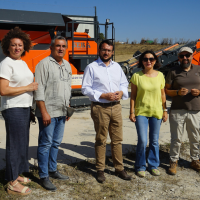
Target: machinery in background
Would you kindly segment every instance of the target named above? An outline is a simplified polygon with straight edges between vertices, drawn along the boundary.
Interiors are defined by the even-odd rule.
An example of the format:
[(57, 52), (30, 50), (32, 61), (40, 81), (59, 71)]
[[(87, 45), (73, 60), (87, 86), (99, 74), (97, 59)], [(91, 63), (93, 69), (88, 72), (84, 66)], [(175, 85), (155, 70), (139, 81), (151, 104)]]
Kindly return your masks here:
[[(73, 107), (86, 106), (91, 104), (88, 97), (82, 95), (81, 91), (82, 81), (83, 76), (85, 67), (90, 63), (97, 59), (98, 47), (100, 41), (100, 26), (105, 26), (105, 38), (110, 40), (115, 41), (114, 26), (107, 18), (106, 23), (100, 24), (97, 19), (96, 12), (96, 7), (95, 10), (95, 16), (84, 16), (66, 15), (58, 13), (37, 12), (31, 11), (10, 10), (4, 9), (0, 9), (0, 42), (6, 33), (11, 29), (17, 26), (30, 36), (33, 46), (33, 48), (22, 58), (27, 64), (30, 69), (34, 74), (35, 70), (35, 67), (41, 60), (50, 55), (50, 47), (51, 41), (56, 35), (60, 35), (65, 37), (67, 41), (67, 47), (66, 54), (64, 58), (66, 60), (70, 63), (72, 71), (72, 96), (70, 104)], [(5, 57), (0, 47), (0, 49), (0, 63)], [(111, 26), (111, 38), (107, 38), (108, 33), (107, 32), (109, 26)]]
[[(67, 41), (67, 46), (66, 54), (64, 58), (66, 60), (70, 63), (72, 71), (72, 96), (70, 104), (73, 107), (82, 109), (82, 108), (91, 104), (88, 97), (82, 95), (81, 90), (83, 74), (86, 66), (98, 58), (98, 45), (101, 41), (100, 36), (100, 26), (104, 26), (105, 30), (105, 39), (109, 39), (115, 42), (115, 33), (114, 24), (109, 22), (108, 18), (105, 23), (102, 24), (98, 22), (95, 8), (95, 16), (64, 15), (59, 13), (55, 13), (39, 12), (14, 10), (0, 9), (0, 42), (6, 33), (11, 29), (17, 26), (29, 35), (32, 41), (33, 47), (23, 58), (33, 73), (35, 72), (35, 67), (41, 60), (50, 55), (50, 47), (51, 41), (57, 34), (65, 37)], [(158, 56), (159, 61), (162, 65), (159, 70), (163, 72), (166, 75), (170, 68), (177, 64), (178, 64), (178, 52), (181, 47), (187, 46), (193, 49), (194, 53), (192, 63), (200, 65), (200, 38), (198, 41), (194, 41), (183, 45), (175, 44), (155, 52)], [(142, 69), (138, 67), (138, 59), (141, 53), (138, 50), (131, 59), (119, 63), (121, 66), (129, 82), (134, 73)], [(0, 63), (5, 57), (0, 47), (0, 49)], [(108, 38), (108, 27), (111, 26), (111, 38)], [(134, 58), (136, 61), (129, 63)]]
[[(190, 47), (193, 51), (193, 58), (192, 63), (196, 65), (200, 65), (200, 38), (199, 40), (190, 42), (185, 44), (178, 44), (178, 43), (169, 46), (156, 52), (155, 52), (158, 57), (159, 61), (161, 64), (159, 71), (163, 72), (166, 77), (166, 75), (170, 68), (178, 64), (178, 52), (180, 49), (181, 48), (185, 46)], [(119, 62), (129, 82), (134, 73), (143, 69), (139, 68), (138, 67), (138, 59), (141, 54), (141, 52), (137, 51), (133, 56), (131, 59), (121, 62)], [(129, 63), (132, 59), (136, 59), (136, 61)]]

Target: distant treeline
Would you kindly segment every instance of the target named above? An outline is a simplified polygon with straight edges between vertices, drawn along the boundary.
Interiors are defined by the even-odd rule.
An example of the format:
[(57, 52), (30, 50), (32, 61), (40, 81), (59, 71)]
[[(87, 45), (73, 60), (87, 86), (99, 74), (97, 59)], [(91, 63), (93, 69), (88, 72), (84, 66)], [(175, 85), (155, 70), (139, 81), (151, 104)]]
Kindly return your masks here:
[(165, 45), (171, 45), (176, 43), (183, 44), (187, 43), (191, 40), (187, 40), (183, 38), (178, 39), (174, 38), (176, 39), (170, 38), (162, 38), (159, 42), (159, 40), (160, 39), (156, 38), (152, 40), (143, 38), (139, 41), (141, 42), (139, 42), (135, 40), (131, 42), (130, 43), (128, 38), (127, 37), (126, 42), (122, 42), (118, 41), (115, 43), (131, 44), (148, 44), (152, 45), (153, 44), (158, 45), (156, 44)]

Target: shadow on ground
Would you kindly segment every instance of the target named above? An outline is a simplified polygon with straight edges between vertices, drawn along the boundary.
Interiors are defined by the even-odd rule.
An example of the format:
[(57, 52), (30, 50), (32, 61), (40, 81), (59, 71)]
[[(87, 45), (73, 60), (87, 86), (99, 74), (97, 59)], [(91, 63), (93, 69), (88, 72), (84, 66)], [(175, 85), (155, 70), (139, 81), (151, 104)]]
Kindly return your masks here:
[[(92, 159), (81, 160), (81, 158), (78, 162), (66, 164), (65, 155), (63, 150), (60, 150), (59, 154), (62, 154), (63, 159), (58, 161), (58, 163), (62, 163), (65, 165), (58, 165), (58, 169), (64, 174), (70, 176), (70, 181), (60, 183), (60, 181), (53, 180), (53, 183), (59, 188), (59, 192), (55, 194), (58, 194), (67, 190), (63, 188), (65, 184), (67, 188), (71, 187), (72, 191), (69, 196), (78, 194), (77, 199), (80, 195), (85, 196), (89, 187), (92, 191), (88, 193), (89, 197), (92, 195), (96, 194), (95, 199), (99, 199), (100, 191), (104, 191), (103, 196), (108, 195), (108, 191), (111, 199), (124, 199), (121, 197), (122, 193), (120, 191), (123, 191), (128, 188), (132, 191), (134, 190), (139, 192), (144, 187), (143, 180), (145, 181), (145, 185), (149, 184), (151, 188), (152, 184), (152, 181), (164, 181), (164, 185), (162, 189), (166, 192), (166, 182), (169, 178), (170, 185), (172, 180), (171, 175), (168, 179), (168, 175), (164, 173), (161, 177), (161, 179), (157, 179), (147, 173), (146, 179), (137, 179), (134, 175), (134, 167), (136, 156), (136, 145), (123, 145), (123, 152), (127, 152), (123, 156), (125, 168), (129, 174), (133, 177), (132, 184), (127, 184), (114, 176), (114, 171), (112, 159), (108, 151), (106, 159), (105, 174), (107, 181), (105, 184), (100, 185), (96, 181), (94, 177), (96, 176), (95, 163), (95, 159), (91, 158)], [(48, 194), (39, 184), (38, 168), (34, 166), (30, 166), (30, 173), (24, 173), (23, 175), (32, 179), (32, 183), (27, 186), (34, 190), (35, 192), (37, 188), (41, 197), (43, 193)], [(94, 143), (90, 142), (83, 142), (78, 146), (74, 147), (73, 151), (82, 155), (91, 156), (94, 152)], [(169, 164), (169, 143), (164, 145), (160, 145), (160, 167), (167, 171)], [(5, 170), (0, 170), (0, 199), (12, 198), (6, 192), (6, 182), (4, 178)], [(182, 155), (179, 162), (179, 167), (189, 168), (188, 155), (186, 160)], [(63, 143), (61, 146), (62, 148), (72, 150), (72, 148), (69, 144)], [(36, 151), (37, 147), (30, 147), (29, 151)], [(76, 157), (70, 156), (70, 160), (77, 159)], [(0, 149), (0, 153), (5, 153), (5, 150)], [(110, 145), (108, 144), (106, 149), (110, 149)], [(145, 155), (148, 156), (148, 147)], [(179, 182), (173, 178), (174, 183)], [(182, 152), (184, 149), (184, 145), (182, 145)], [(136, 183), (135, 179), (141, 181)], [(119, 190), (119, 187), (123, 187), (123, 189)], [(80, 148), (85, 145), (84, 149)], [(164, 170), (160, 169), (161, 173)], [(150, 190), (147, 188), (147, 192)], [(93, 193), (95, 189), (96, 193)], [(116, 190), (114, 189), (116, 186)]]

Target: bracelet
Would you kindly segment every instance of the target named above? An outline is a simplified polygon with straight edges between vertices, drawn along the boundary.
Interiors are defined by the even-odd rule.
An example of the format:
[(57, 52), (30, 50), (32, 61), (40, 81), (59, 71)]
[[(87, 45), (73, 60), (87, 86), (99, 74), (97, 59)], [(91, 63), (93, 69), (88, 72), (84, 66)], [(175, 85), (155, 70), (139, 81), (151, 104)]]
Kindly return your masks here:
[(169, 109), (164, 109), (162, 110), (167, 112), (168, 110)]
[(129, 114), (134, 114), (134, 112), (133, 112)]
[(179, 96), (178, 92), (180, 91), (178, 90), (176, 91), (177, 95), (178, 96)]

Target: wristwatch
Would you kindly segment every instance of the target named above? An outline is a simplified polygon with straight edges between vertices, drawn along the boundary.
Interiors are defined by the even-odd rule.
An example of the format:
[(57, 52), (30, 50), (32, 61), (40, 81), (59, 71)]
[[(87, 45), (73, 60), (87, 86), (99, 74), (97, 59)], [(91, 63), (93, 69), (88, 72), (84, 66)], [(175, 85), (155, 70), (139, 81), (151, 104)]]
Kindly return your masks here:
[(169, 109), (164, 109), (162, 110), (167, 112), (168, 110)]
[(175, 91), (177, 92), (177, 96), (179, 96), (178, 91), (179, 93), (179, 90)]

